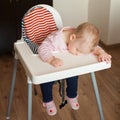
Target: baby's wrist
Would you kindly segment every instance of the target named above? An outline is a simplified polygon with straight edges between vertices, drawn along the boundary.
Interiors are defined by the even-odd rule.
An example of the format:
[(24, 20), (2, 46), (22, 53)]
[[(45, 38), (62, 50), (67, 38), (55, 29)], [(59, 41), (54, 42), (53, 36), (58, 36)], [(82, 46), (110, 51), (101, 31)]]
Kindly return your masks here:
[(102, 49), (99, 51), (100, 56), (102, 54), (103, 54), (107, 53)]
[(55, 58), (55, 56), (53, 56), (47, 60), (46, 61), (47, 63), (51, 63)]

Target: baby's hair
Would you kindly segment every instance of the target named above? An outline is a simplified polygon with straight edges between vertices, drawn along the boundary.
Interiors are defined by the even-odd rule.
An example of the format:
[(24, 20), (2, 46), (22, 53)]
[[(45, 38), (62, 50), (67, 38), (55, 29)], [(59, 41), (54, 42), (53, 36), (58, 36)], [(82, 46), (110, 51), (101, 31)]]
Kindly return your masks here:
[(93, 35), (93, 40), (90, 42), (94, 45), (93, 46), (99, 45), (98, 44), (100, 37), (99, 39), (100, 34), (99, 36), (99, 31), (97, 27), (95, 25), (88, 22), (86, 22), (84, 23), (79, 25), (76, 30), (75, 33), (77, 37), (78, 38), (83, 37), (85, 33), (87, 33), (91, 35)]

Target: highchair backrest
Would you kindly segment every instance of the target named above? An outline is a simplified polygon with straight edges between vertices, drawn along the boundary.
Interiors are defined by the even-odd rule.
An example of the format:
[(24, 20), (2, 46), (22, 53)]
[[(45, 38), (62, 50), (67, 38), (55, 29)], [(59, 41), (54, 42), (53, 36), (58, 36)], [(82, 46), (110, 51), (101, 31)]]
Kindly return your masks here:
[(22, 36), (24, 40), (25, 41), (26, 41), (29, 46), (33, 52), (33, 53), (37, 53), (37, 51), (38, 47), (47, 36), (49, 34), (54, 31), (63, 27), (62, 22), (61, 16), (59, 14), (54, 8), (48, 5), (43, 4), (39, 4), (39, 5), (34, 6), (27, 11), (24, 16), (22, 20)]

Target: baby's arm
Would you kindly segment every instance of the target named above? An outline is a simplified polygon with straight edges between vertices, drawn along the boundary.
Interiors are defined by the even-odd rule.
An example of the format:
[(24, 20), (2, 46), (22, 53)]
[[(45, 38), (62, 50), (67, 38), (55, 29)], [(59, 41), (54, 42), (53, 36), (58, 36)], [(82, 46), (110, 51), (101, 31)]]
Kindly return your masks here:
[(62, 66), (63, 65), (63, 61), (61, 59), (57, 58), (54, 56), (53, 55), (54, 48), (53, 47), (51, 43), (52, 42), (47, 41), (45, 42), (43, 42), (38, 49), (38, 53), (40, 57), (42, 60), (43, 61), (48, 63), (55, 67)]
[(94, 50), (93, 51), (94, 54), (98, 56), (98, 60), (99, 62), (104, 61), (108, 62), (106, 63), (111, 63), (111, 57), (112, 59), (111, 55), (104, 51), (100, 46), (96, 46)]

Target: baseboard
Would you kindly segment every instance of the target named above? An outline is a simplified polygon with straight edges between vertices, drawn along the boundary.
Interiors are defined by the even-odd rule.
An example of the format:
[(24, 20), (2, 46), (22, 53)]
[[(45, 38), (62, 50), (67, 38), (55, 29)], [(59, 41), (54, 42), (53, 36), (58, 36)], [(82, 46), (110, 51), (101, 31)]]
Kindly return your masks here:
[(111, 45), (107, 45), (105, 44), (101, 41), (100, 40), (99, 45), (105, 49), (109, 49), (120, 48), (120, 43)]

